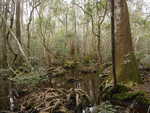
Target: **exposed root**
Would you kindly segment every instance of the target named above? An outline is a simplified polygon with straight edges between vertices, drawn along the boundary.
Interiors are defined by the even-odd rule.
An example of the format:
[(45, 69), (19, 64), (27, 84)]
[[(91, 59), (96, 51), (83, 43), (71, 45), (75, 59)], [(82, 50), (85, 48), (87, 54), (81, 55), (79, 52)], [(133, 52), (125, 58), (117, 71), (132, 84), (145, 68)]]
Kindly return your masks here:
[(21, 111), (27, 111), (31, 109), (33, 109), (39, 112), (40, 113), (44, 112), (51, 113), (59, 113), (57, 112), (65, 113), (69, 113), (75, 111), (77, 110), (75, 109), (81, 108), (81, 111), (90, 104), (89, 98), (87, 94), (87, 93), (80, 89), (73, 89), (73, 88), (69, 90), (61, 89), (57, 89), (49, 88), (42, 92), (37, 92), (27, 96), (23, 98), (24, 103), (22, 103)]

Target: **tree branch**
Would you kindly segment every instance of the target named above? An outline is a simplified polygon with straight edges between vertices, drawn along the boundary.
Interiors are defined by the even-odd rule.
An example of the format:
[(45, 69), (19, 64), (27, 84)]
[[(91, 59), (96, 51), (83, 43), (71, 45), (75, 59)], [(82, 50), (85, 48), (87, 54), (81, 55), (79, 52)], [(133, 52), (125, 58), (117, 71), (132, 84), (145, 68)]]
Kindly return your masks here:
[(94, 22), (93, 15), (91, 14), (87, 11), (81, 6), (79, 5), (80, 4), (72, 3), (78, 7), (91, 18), (92, 26), (92, 32), (95, 36), (99, 37), (99, 35), (95, 32), (94, 27)]
[(8, 26), (6, 21), (3, 15), (1, 13), (0, 16), (3, 20), (7, 28), (10, 32), (12, 36), (17, 43), (19, 49), (22, 55), (25, 59), (27, 63), (31, 66), (29, 61), (28, 60), (27, 56), (26, 56), (24, 51), (19, 41), (14, 33), (10, 27)]

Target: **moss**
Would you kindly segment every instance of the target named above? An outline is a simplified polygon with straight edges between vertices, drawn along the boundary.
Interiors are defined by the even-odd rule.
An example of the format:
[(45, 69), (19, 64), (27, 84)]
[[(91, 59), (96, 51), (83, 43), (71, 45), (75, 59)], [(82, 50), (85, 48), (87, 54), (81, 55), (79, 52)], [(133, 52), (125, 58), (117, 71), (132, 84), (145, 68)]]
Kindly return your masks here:
[(131, 89), (123, 85), (118, 85), (112, 89), (113, 92), (116, 93), (114, 92), (119, 93), (123, 93), (131, 90)]
[(150, 105), (150, 99), (148, 98), (144, 95), (145, 96), (137, 96), (136, 99), (138, 103), (145, 105)]
[(121, 59), (120, 60), (122, 61), (118, 62), (117, 66), (116, 64), (116, 68), (117, 78), (118, 82), (123, 83), (123, 82), (126, 83), (130, 82), (137, 83), (142, 83), (142, 80), (141, 80), (139, 71), (137, 67), (138, 67), (134, 54), (135, 53), (130, 52), (132, 53), (127, 53), (129, 54), (125, 56)]
[(127, 92), (115, 94), (112, 96), (112, 99), (121, 100), (121, 101), (128, 100), (132, 100), (137, 98), (138, 97), (143, 97), (144, 96), (144, 92), (140, 91), (138, 92)]
[(122, 93), (130, 91), (131, 89), (123, 85), (118, 85), (115, 87), (111, 87), (109, 91), (111, 94)]
[(77, 62), (73, 60), (66, 60), (64, 63), (64, 68), (67, 68), (72, 69), (76, 67), (77, 66)]
[(129, 101), (136, 100), (136, 102), (140, 103), (138, 104), (150, 105), (150, 100), (146, 95), (146, 93), (142, 91), (132, 92), (133, 91), (129, 88), (123, 85), (118, 85), (115, 87), (110, 87), (106, 88), (103, 95), (104, 95), (103, 98), (105, 100), (109, 100), (124, 101)]
[(135, 103), (133, 107), (135, 108), (132, 108), (136, 110), (134, 111), (140, 111), (138, 110), (142, 111), (139, 113), (145, 113), (148, 111), (144, 112), (144, 111), (148, 109), (150, 105), (150, 99), (146, 93), (142, 91), (138, 91), (136, 92), (132, 90), (126, 86), (120, 85), (118, 85), (115, 87), (110, 86), (104, 89), (106, 90), (101, 94), (102, 96), (102, 100), (105, 101), (110, 101), (112, 104), (121, 106), (125, 107), (123, 106), (128, 106), (132, 104), (134, 101)]
[(84, 65), (85, 64), (89, 64), (91, 59), (91, 57), (89, 56), (85, 56), (83, 60)]
[(112, 87), (112, 86), (105, 88), (103, 94), (104, 94), (103, 98), (105, 99), (103, 100), (111, 100), (113, 96), (113, 95), (120, 94), (124, 94), (126, 92), (130, 91), (131, 89), (123, 85), (117, 85), (116, 87)]

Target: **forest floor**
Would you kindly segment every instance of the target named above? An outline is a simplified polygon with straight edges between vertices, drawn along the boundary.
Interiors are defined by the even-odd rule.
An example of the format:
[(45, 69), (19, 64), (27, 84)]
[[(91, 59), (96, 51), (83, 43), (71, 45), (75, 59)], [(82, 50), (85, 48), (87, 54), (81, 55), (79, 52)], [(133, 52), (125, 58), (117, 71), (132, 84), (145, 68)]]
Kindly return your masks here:
[(143, 79), (143, 83), (142, 84), (138, 84), (138, 85), (132, 88), (137, 91), (142, 91), (146, 92), (148, 97), (150, 98), (150, 69), (148, 70), (141, 70), (141, 74)]
[[(21, 79), (15, 78), (14, 80), (18, 81), (24, 84), (25, 85), (19, 85), (20, 95), (16, 103), (18, 105), (20, 113), (59, 113), (57, 112), (66, 113), (82, 113), (85, 109), (94, 105), (98, 103), (99, 96), (101, 96), (99, 86), (101, 83), (101, 79), (98, 73), (99, 69), (97, 65), (87, 65), (77, 66), (77, 68), (74, 67), (70, 61), (64, 68), (64, 66), (60, 66), (50, 67), (46, 70), (46, 74), (42, 75), (42, 78), (40, 75), (37, 79), (37, 73), (36, 73), (29, 75), (28, 73), (23, 76), (21, 76)], [(148, 98), (150, 99), (150, 70), (141, 69), (141, 73), (143, 80), (143, 84), (135, 85), (137, 86), (132, 87), (132, 92), (142, 91), (146, 93)], [(130, 112), (126, 112), (127, 109), (132, 103), (127, 107), (123, 107), (115, 105), (109, 104), (111, 103), (103, 104), (101, 102), (101, 105), (105, 105), (100, 107), (101, 111), (105, 109), (109, 109), (106, 113), (132, 113)], [(110, 67), (104, 71), (106, 72), (102, 73), (102, 74), (106, 74), (110, 73)], [(142, 111), (138, 113), (147, 113), (149, 112), (145, 112)], [(97, 113), (97, 111), (93, 112), (90, 113)], [(114, 111), (115, 112), (110, 112), (110, 111)], [(102, 113), (104, 112), (100, 112), (98, 113)], [(118, 109), (117, 111), (115, 110)]]
[[(37, 86), (41, 86), (40, 87), (31, 93), (31, 92), (21, 98), (20, 102), (21, 104), (21, 111), (35, 112), (40, 111), (40, 113), (53, 113), (58, 112), (71, 113), (75, 112), (82, 113), (82, 109), (86, 109), (86, 107), (96, 104), (99, 94), (99, 86), (100, 82), (98, 77), (99, 76), (95, 73), (99, 71), (95, 68), (97, 66), (93, 65), (95, 66), (84, 66), (77, 71), (81, 73), (71, 72), (73, 71), (66, 73), (68, 74), (63, 75), (62, 67), (52, 68), (48, 71), (53, 72), (58, 76), (53, 77), (52, 80), (49, 76), (50, 81), (47, 81)], [(143, 79), (143, 84), (135, 85), (137, 86), (132, 87), (132, 92), (134, 92), (141, 91), (145, 93), (148, 99), (149, 98), (150, 100), (150, 71), (148, 70), (141, 70), (141, 74)], [(121, 108), (118, 110), (120, 111), (115, 111), (112, 113), (124, 113), (123, 111), (129, 109), (127, 109), (132, 103), (127, 107)], [(112, 106), (113, 107), (108, 109), (113, 109), (116, 107), (112, 105)], [(34, 111), (33, 107), (35, 108), (36, 105), (36, 111)], [(138, 113), (148, 113), (143, 111), (141, 112)], [(94, 103), (92, 102), (90, 103), (91, 100), (95, 101)], [(108, 73), (109, 73), (110, 69), (107, 69)], [(109, 110), (108, 112), (105, 113), (109, 113)], [(85, 98), (82, 97), (86, 96), (85, 97)], [(35, 105), (34, 106), (30, 106), (33, 105)], [(106, 107), (102, 108), (105, 109), (105, 108)], [(130, 111), (127, 112), (130, 113)]]

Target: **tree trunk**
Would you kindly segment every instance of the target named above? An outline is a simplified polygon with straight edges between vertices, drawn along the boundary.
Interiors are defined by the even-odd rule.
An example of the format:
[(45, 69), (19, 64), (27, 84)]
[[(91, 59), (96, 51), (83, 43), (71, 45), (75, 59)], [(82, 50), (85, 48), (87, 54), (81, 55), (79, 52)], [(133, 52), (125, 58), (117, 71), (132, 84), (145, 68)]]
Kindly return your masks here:
[(9, 81), (1, 76), (4, 76), (0, 74), (0, 113), (2, 109), (3, 110), (8, 110), (9, 108), (9, 96), (8, 98), (9, 94)]
[[(2, 43), (3, 41), (2, 46), (2, 66), (3, 68), (7, 68), (7, 30), (6, 26), (3, 21), (5, 20), (2, 20), (2, 36), (3, 40)], [(3, 11), (4, 9), (3, 13), (4, 11), (4, 17), (7, 23), (7, 16), (8, 4), (7, 4), (3, 6)]]
[[(21, 1), (20, 0), (16, 0), (16, 37), (18, 40), (20, 44), (22, 44), (21, 39), (21, 9), (20, 4), (21, 6)], [(23, 61), (22, 57), (18, 51), (17, 55), (16, 64), (14, 65), (19, 66), (21, 65)]]
[(132, 45), (131, 32), (129, 19), (129, 15), (128, 8), (126, 0), (115, 0), (115, 16), (116, 34), (116, 52), (115, 50), (116, 58), (116, 68), (117, 80), (120, 82), (124, 81), (125, 82), (141, 82), (140, 77), (137, 65), (136, 60), (134, 53), (134, 50)]
[(97, 44), (98, 58), (100, 64), (103, 64), (103, 60), (101, 50), (101, 26), (99, 22), (98, 24), (98, 32), (97, 41), (98, 43)]
[(20, 18), (21, 20), (20, 15), (20, 11), (21, 13), (20, 6), (20, 0), (16, 0), (16, 36), (21, 44), (21, 27)]
[[(99, 61), (98, 61), (101, 65), (103, 62), (103, 61), (101, 49), (101, 27), (102, 21), (101, 23), (101, 18), (99, 18), (98, 14), (99, 16), (99, 10), (100, 12), (98, 5), (99, 2), (97, 2), (96, 5), (96, 10), (98, 18), (97, 27), (98, 31), (97, 32), (98, 36), (97, 34), (97, 43), (98, 41), (97, 45), (98, 57), (98, 58)], [(104, 18), (104, 17), (103, 16), (103, 18)]]
[(115, 9), (114, 5), (115, 1), (113, 0), (111, 0), (111, 40), (112, 50), (111, 48), (112, 56), (112, 64), (113, 78), (113, 84), (115, 88), (117, 84), (116, 72), (116, 68), (115, 61), (116, 63), (115, 59), (116, 61), (115, 56), (116, 58), (115, 53), (115, 25), (114, 21), (115, 23), (114, 18), (114, 14), (115, 16), (114, 12), (115, 14), (114, 9)]

